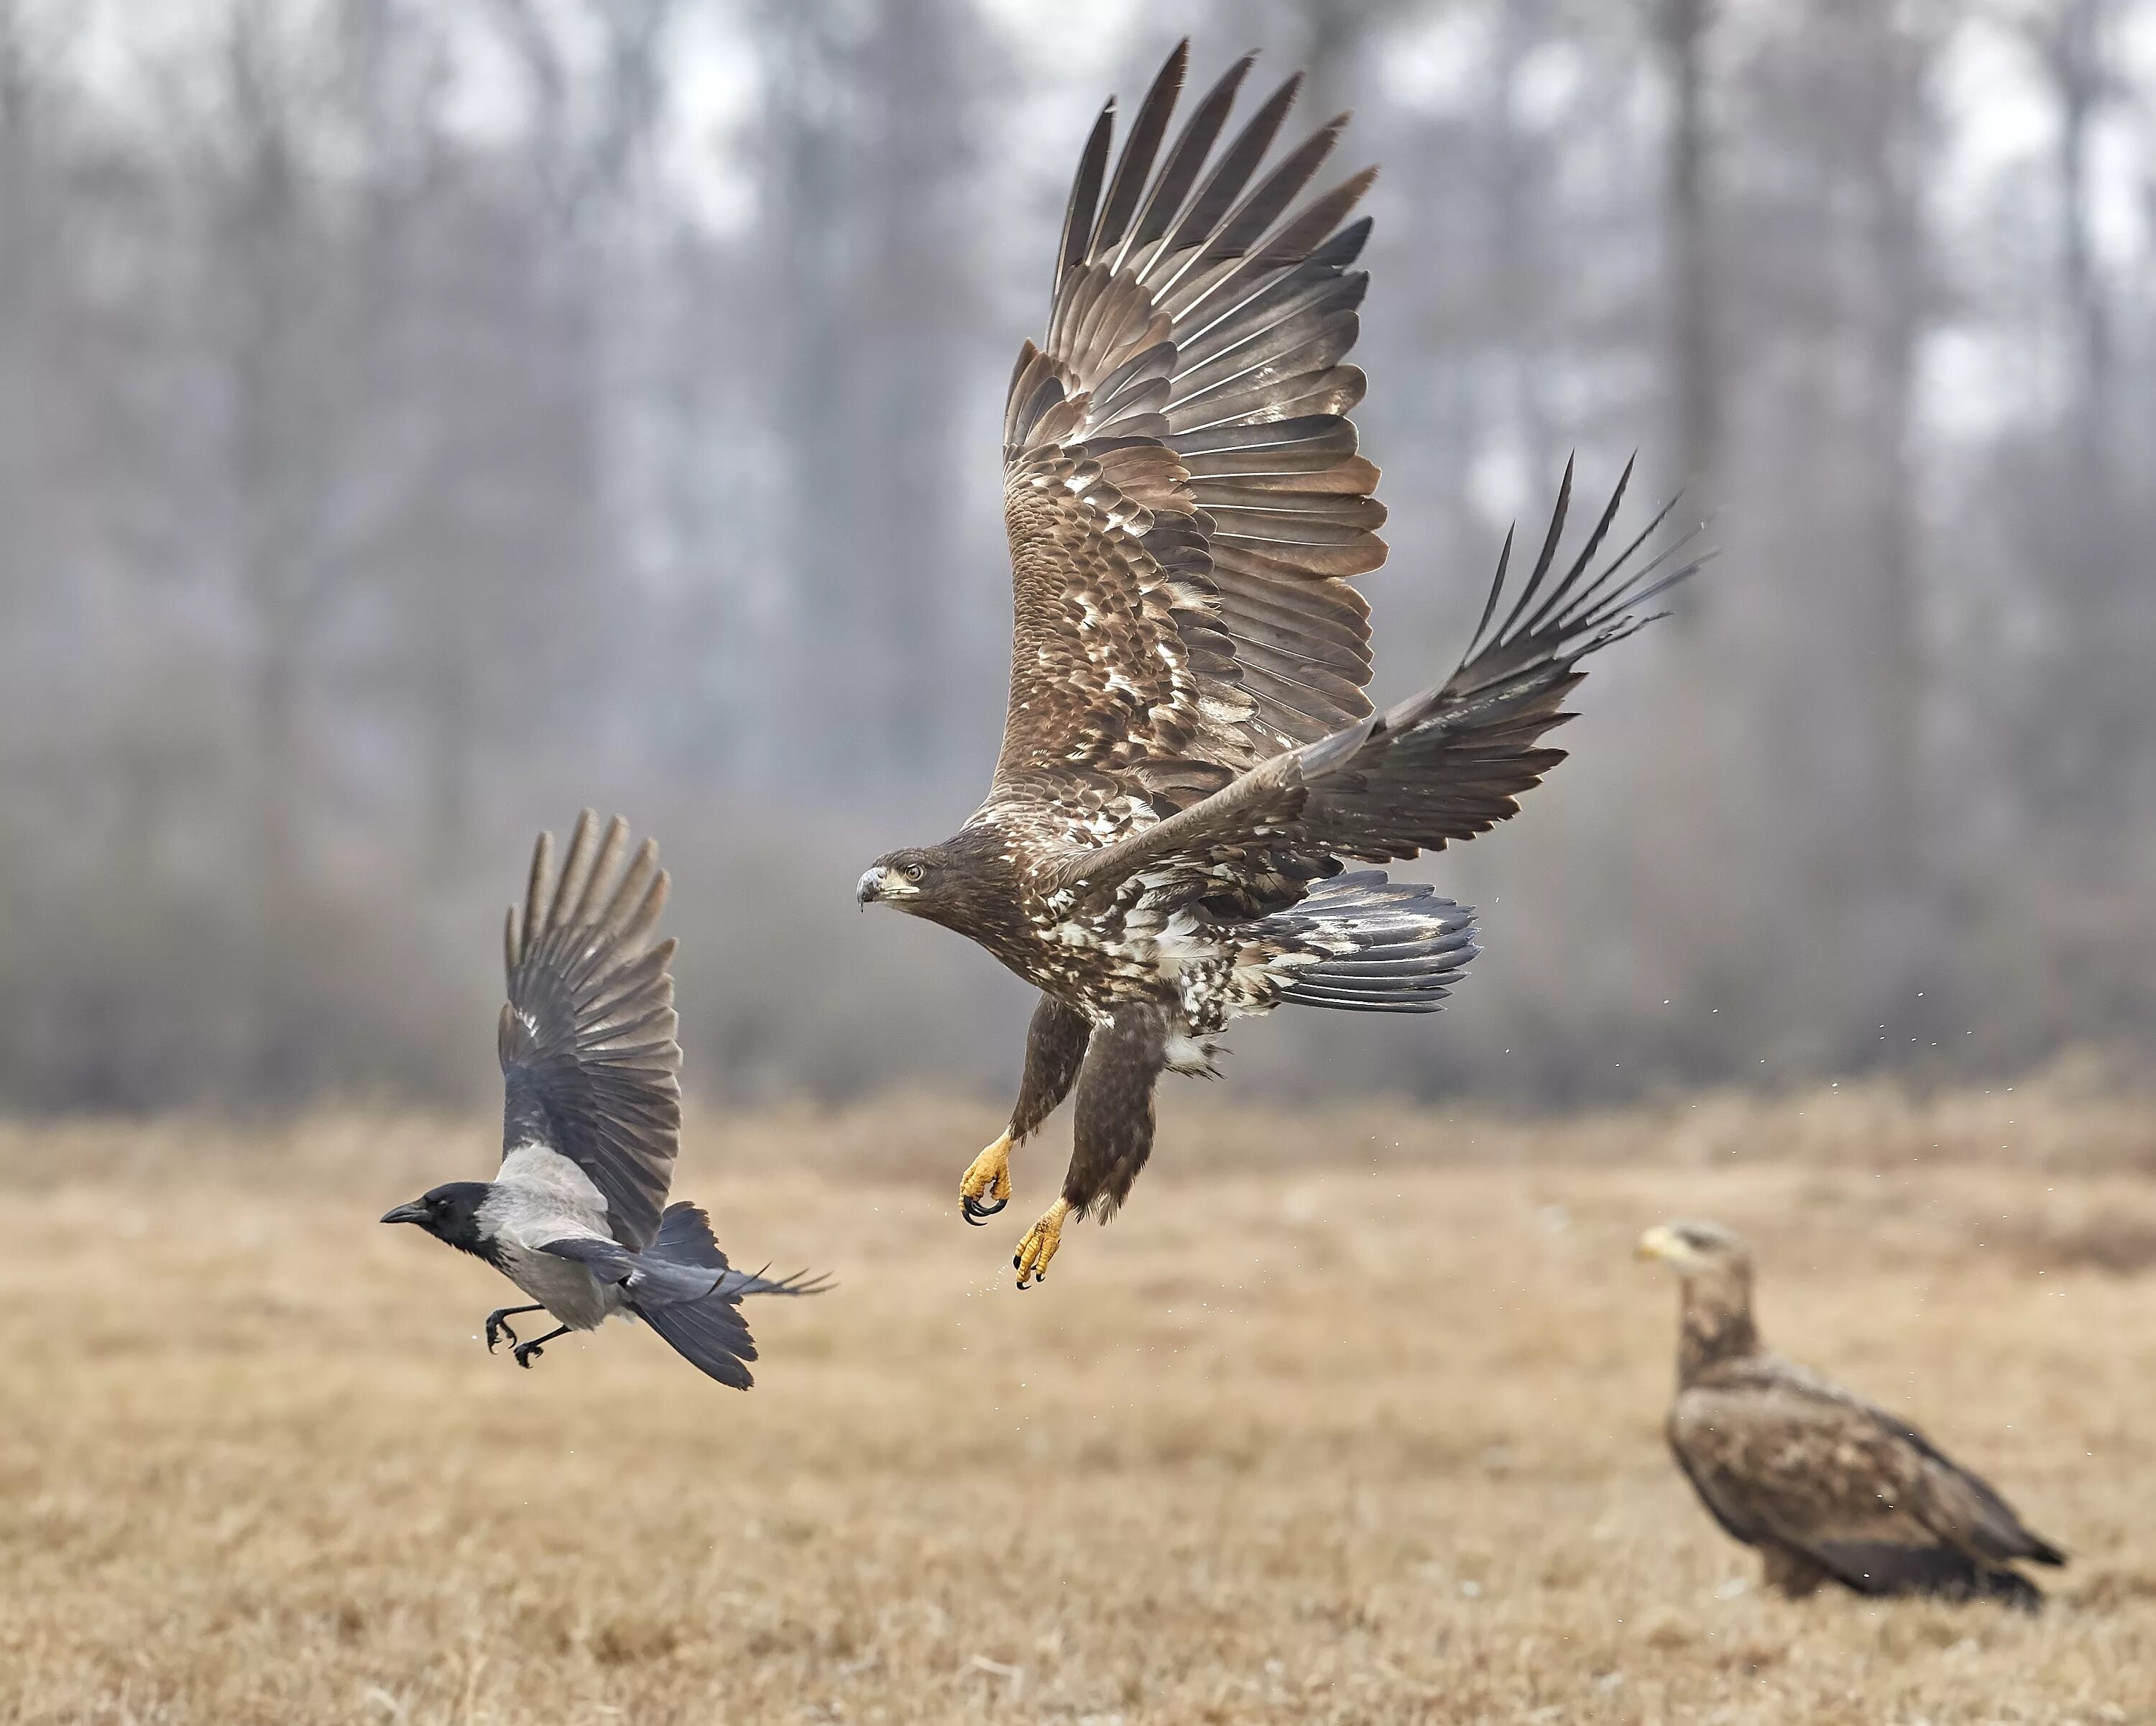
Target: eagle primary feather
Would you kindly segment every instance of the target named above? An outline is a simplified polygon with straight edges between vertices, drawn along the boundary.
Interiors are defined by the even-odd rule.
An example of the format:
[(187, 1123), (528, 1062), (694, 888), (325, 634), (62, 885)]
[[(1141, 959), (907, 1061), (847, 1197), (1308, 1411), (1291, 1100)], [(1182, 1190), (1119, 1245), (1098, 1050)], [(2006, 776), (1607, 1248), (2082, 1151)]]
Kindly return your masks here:
[(1003, 428), (1005, 517), (1013, 573), (1013, 650), (1005, 732), (988, 798), (944, 845), (890, 852), (862, 876), (860, 892), (973, 937), (1057, 1006), (1034, 1021), (1019, 1110), (961, 1184), (969, 1220), (998, 1211), (1009, 1191), (1008, 1151), (1076, 1086), (1079, 1143), (1059, 1203), (1020, 1249), (1021, 1287), (1045, 1267), (1064, 1216), (1113, 1208), (1150, 1151), (1152, 1084), (1163, 1069), (1209, 1072), (1225, 1024), (1286, 1002), (1353, 1010), (1433, 1011), (1476, 951), (1466, 909), (1371, 871), (1342, 876), (1345, 859), (1391, 861), (1470, 836), (1501, 820), (1562, 753), (1540, 747), (1584, 655), (1630, 633), (1639, 604), (1696, 566), (1633, 561), (1656, 527), (1599, 564), (1623, 483), (1577, 557), (1559, 568), (1570, 470), (1537, 568), (1515, 593), (1502, 562), (1484, 620), (1454, 677), (1379, 717), (1371, 710), (1368, 607), (1349, 583), (1384, 562), (1377, 477), (1347, 416), (1365, 388), (1350, 354), (1368, 276), (1355, 267), (1371, 228), (1354, 213), (1374, 169), (1312, 192), (1347, 121), (1331, 119), (1268, 162), (1301, 81), (1290, 77), (1235, 131), (1229, 113), (1253, 62), (1237, 60), (1170, 132), (1188, 68), (1187, 43), (1168, 56), (1116, 153), (1112, 101), (1090, 132), (1065, 211), (1046, 334), (1020, 351)]

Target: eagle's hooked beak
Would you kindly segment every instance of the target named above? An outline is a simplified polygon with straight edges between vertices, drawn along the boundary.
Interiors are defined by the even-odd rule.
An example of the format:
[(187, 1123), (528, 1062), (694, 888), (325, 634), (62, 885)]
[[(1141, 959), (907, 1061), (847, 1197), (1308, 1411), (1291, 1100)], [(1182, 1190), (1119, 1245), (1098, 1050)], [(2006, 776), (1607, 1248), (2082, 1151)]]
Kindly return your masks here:
[(398, 1205), (382, 1215), (379, 1220), (384, 1224), (409, 1223), (413, 1224), (423, 1224), (428, 1220), (429, 1213), (424, 1203), (415, 1201)]
[(901, 871), (887, 866), (877, 866), (865, 872), (857, 884), (856, 901), (863, 908), (875, 902), (892, 902), (917, 896), (921, 889)]
[(1635, 1246), (1634, 1256), (1638, 1260), (1650, 1261), (1667, 1261), (1681, 1260), (1687, 1256), (1687, 1249), (1676, 1232), (1666, 1225), (1659, 1225), (1649, 1230), (1640, 1236)]

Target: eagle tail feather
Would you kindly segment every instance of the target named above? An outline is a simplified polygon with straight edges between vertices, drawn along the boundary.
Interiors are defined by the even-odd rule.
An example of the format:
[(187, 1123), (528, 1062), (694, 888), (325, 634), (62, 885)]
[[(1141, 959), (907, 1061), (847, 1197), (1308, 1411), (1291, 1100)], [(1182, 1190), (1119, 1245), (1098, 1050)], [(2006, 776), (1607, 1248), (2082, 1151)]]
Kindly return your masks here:
[(1344, 875), (1318, 885), (1293, 908), (1261, 919), (1251, 931), (1280, 948), (1270, 968), (1279, 979), (1280, 1001), (1344, 1011), (1424, 1013), (1437, 1010), (1466, 964), (1477, 954), (1471, 909), (1440, 897), (1427, 885), (1392, 881), (1380, 871)]

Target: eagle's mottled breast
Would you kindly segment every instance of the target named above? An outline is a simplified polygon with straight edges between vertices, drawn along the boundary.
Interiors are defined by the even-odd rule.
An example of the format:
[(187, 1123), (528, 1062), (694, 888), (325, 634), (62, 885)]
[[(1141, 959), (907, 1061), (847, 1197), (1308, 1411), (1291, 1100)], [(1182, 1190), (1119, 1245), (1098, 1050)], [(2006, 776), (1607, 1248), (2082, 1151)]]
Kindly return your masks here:
[(1090, 833), (1044, 833), (1033, 823), (989, 807), (970, 821), (956, 843), (965, 891), (941, 921), (974, 940), (1024, 980), (1100, 1018), (1133, 999), (1178, 1004), (1179, 988), (1148, 918), (1127, 894), (1089, 900), (1060, 884), (1056, 866), (1070, 855), (1100, 841)]

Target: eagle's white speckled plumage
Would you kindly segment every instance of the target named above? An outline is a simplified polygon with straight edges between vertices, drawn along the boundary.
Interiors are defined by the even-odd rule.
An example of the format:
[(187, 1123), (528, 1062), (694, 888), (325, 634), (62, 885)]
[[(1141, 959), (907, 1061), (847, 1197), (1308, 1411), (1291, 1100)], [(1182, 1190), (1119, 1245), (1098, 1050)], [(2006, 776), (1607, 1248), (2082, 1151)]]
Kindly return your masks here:
[(1047, 331), (1022, 350), (1009, 386), (1003, 438), (1005, 521), (1014, 578), (1011, 676), (1004, 738), (988, 799), (952, 840), (886, 854), (856, 891), (964, 933), (1042, 991), (1009, 1138), (1020, 1140), (1076, 1086), (1081, 1130), (1063, 1196), (1070, 1210), (1117, 1204), (1151, 1148), (1152, 1083), (1163, 1066), (1204, 1071), (1225, 1026), (1288, 1001), (1351, 1011), (1434, 1011), (1476, 952), (1466, 910), (1371, 869), (1471, 837), (1506, 818), (1562, 753), (1542, 747), (1583, 657), (1637, 626), (1626, 608), (1678, 575), (1628, 564), (1646, 535), (1596, 568), (1624, 485), (1568, 568), (1557, 563), (1571, 477), (1533, 572), (1508, 591), (1509, 549), (1474, 640), (1453, 676), (1381, 715), (1371, 707), (1368, 607), (1349, 583), (1384, 562), (1377, 469), (1360, 454), (1350, 414), (1364, 378), (1348, 362), (1368, 275), (1355, 267), (1370, 224), (1353, 213), (1374, 171), (1311, 191), (1346, 116), (1276, 155), (1272, 149), (1300, 80), (1291, 80), (1224, 146), (1229, 110), (1250, 61), (1239, 61), (1175, 127), (1188, 45), (1178, 48), (1135, 112), (1118, 156), (1111, 103), (1089, 139), (1065, 218)]

